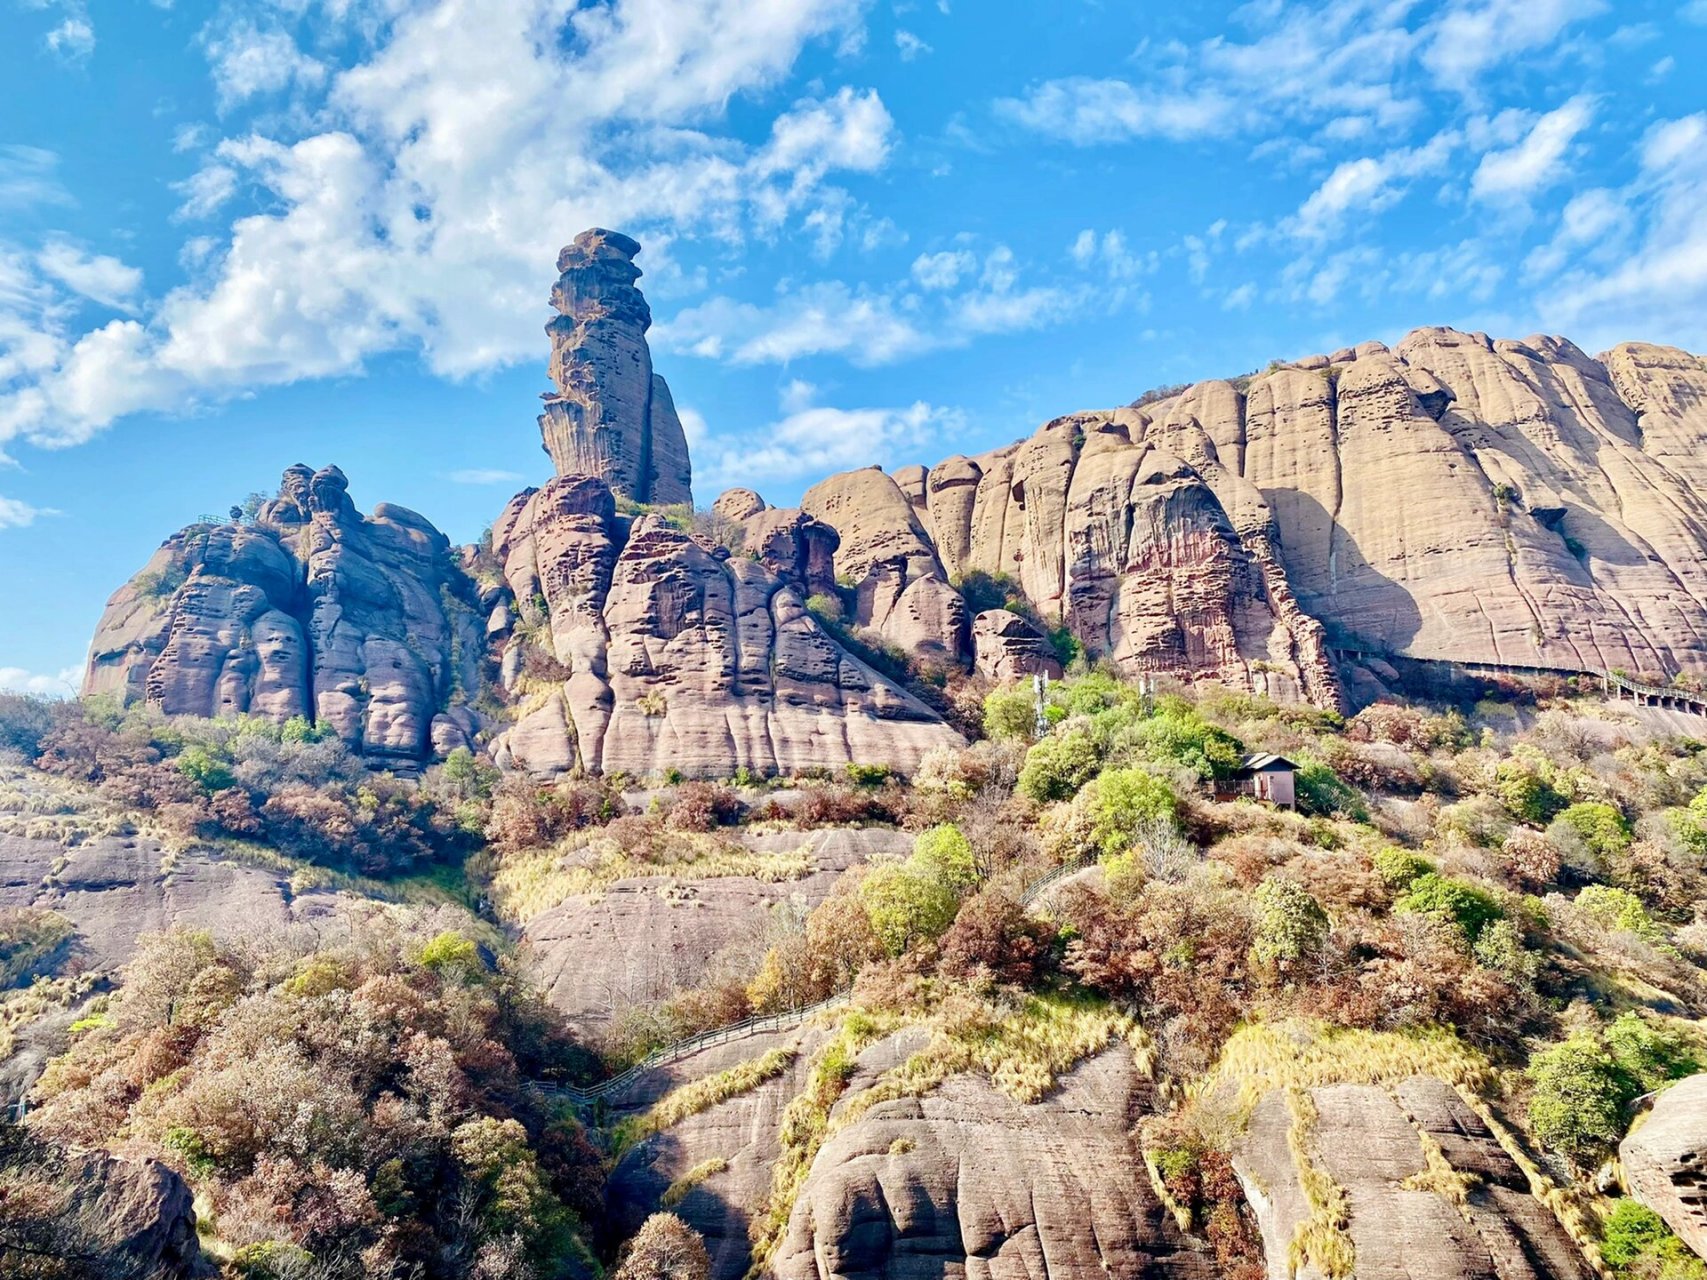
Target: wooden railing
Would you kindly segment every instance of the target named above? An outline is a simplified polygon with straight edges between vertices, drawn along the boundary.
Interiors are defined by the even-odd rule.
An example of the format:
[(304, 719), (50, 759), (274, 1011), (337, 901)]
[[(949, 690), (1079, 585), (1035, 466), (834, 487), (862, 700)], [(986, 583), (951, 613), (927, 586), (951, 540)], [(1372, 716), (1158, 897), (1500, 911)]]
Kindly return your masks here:
[[(845, 1004), (849, 997), (845, 992), (808, 1006), (750, 1018), (680, 1039), (660, 1048), (615, 1077), (587, 1086), (545, 1081), (532, 1081), (532, 1087), (539, 1093), (585, 1107), (618, 1092), (646, 1074), (699, 1051), (749, 1037), (783, 1030), (801, 1024), (820, 1012)], [(1028, 883), (1017, 898), (1021, 906), (1030, 906), (1053, 885), (1095, 863), (1095, 856), (1086, 854), (1075, 857)]]
[(1329, 647), (1336, 657), (1397, 659), (1404, 662), (1430, 667), (1446, 668), (1461, 674), (1513, 677), (1521, 679), (1550, 678), (1563, 679), (1588, 678), (1600, 683), (1604, 691), (1618, 700), (1627, 694), (1631, 701), (1707, 714), (1707, 694), (1674, 686), (1659, 686), (1636, 681), (1620, 673), (1576, 668), (1529, 666), (1501, 663), (1412, 657), (1408, 655), (1338, 645)]

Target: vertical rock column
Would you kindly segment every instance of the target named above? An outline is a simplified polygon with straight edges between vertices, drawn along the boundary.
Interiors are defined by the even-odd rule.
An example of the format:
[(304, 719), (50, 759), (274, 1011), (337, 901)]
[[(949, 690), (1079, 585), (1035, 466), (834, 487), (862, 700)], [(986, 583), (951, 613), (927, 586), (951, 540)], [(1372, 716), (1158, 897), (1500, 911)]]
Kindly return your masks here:
[(642, 273), (632, 262), (641, 245), (620, 233), (596, 228), (582, 233), (560, 253), (557, 264), (560, 274), (550, 300), (559, 314), (545, 326), (552, 345), (549, 372), (556, 389), (544, 395), (545, 408), (539, 420), (544, 446), (559, 476), (590, 475), (605, 481), (617, 496), (655, 504), (691, 503), (691, 468), (685, 436), (664, 378), (654, 373), (645, 334), (652, 320), (648, 304), (635, 283)]

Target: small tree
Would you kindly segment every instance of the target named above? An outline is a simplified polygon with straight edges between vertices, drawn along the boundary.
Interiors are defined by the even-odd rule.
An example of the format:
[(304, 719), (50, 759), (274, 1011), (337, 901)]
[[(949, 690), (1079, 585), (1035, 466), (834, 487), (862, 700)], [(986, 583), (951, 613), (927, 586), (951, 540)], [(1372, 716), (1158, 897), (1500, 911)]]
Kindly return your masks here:
[(886, 953), (898, 957), (914, 942), (939, 937), (953, 922), (959, 901), (952, 890), (938, 878), (909, 864), (886, 863), (872, 868), (861, 883), (859, 895), (874, 932)]
[(1317, 951), (1327, 939), (1330, 922), (1320, 903), (1295, 881), (1281, 876), (1269, 876), (1259, 884), (1253, 895), (1256, 911), (1256, 935), (1252, 950), (1259, 963), (1284, 967)]
[(978, 879), (973, 850), (970, 842), (957, 825), (947, 823), (930, 828), (916, 838), (911, 861), (918, 870), (935, 877), (958, 896), (974, 885)]
[(1096, 772), (1100, 761), (1096, 745), (1089, 735), (1081, 730), (1074, 729), (1041, 740), (1030, 748), (1018, 780), (1018, 789), (1033, 800), (1042, 803), (1071, 799)]
[(1172, 823), (1176, 818), (1178, 802), (1171, 786), (1141, 768), (1107, 769), (1096, 778), (1091, 799), (1092, 839), (1104, 857), (1113, 857), (1131, 848), (1140, 831), (1156, 823)]
[(1622, 1109), (1628, 1097), (1627, 1085), (1613, 1058), (1604, 1050), (1593, 1035), (1581, 1034), (1536, 1055), (1529, 1066), (1533, 1089), (1529, 1107), (1530, 1123), (1539, 1140), (1579, 1163), (1586, 1163), (1612, 1147), (1623, 1134)]
[(673, 1213), (661, 1212), (650, 1215), (625, 1247), (614, 1280), (706, 1280), (710, 1272), (709, 1258), (702, 1238)]
[(1470, 944), (1474, 944), (1487, 925), (1503, 916), (1501, 908), (1491, 895), (1463, 882), (1430, 871), (1413, 881), (1407, 893), (1395, 903), (1395, 911), (1422, 914), (1456, 926)]

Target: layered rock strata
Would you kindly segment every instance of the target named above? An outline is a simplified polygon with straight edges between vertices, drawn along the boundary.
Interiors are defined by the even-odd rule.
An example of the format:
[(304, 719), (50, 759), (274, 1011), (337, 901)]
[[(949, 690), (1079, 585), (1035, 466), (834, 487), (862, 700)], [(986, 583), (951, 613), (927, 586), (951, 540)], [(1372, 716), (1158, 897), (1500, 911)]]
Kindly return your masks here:
[(544, 445), (559, 475), (587, 475), (603, 479), (620, 497), (659, 505), (691, 504), (691, 467), (685, 434), (665, 379), (654, 372), (645, 334), (651, 323), (650, 307), (635, 283), (642, 273), (633, 261), (641, 245), (621, 233), (595, 228), (579, 234), (559, 255), (551, 303), (558, 313), (545, 327), (551, 341), (549, 372), (556, 389), (543, 395), (544, 411), (539, 419)]
[(1649, 1113), (1620, 1144), (1619, 1153), (1625, 1182), (1633, 1196), (1662, 1217), (1670, 1228), (1697, 1254), (1707, 1259), (1707, 1074), (1697, 1074), (1659, 1093)]
[(1477, 1115), (1448, 1084), (1420, 1075), (1389, 1090), (1375, 1085), (1329, 1085), (1306, 1090), (1314, 1118), (1302, 1149), (1294, 1142), (1295, 1118), (1284, 1094), (1270, 1093), (1258, 1103), (1245, 1136), (1234, 1148), (1235, 1167), (1260, 1224), (1270, 1280), (1322, 1280), (1322, 1271), (1308, 1260), (1295, 1260), (1293, 1244), (1314, 1210), (1298, 1161), (1311, 1160), (1314, 1178), (1328, 1177), (1342, 1190), (1349, 1211), (1346, 1225), (1356, 1277), (1471, 1276), (1515, 1280), (1590, 1280), (1594, 1273), (1548, 1208), (1531, 1195), (1526, 1177)]
[(299, 464), (286, 470), (278, 496), (262, 505), (250, 521), (195, 524), (168, 539), (142, 570), (110, 598), (92, 643), (82, 692), (153, 704), (167, 713), (208, 717), (248, 713), (283, 720), (297, 715), (329, 724), (345, 742), (372, 758), (415, 762), (473, 742), (479, 724), (463, 703), (479, 689), (483, 648), (474, 589), (446, 538), (421, 516), (402, 507), (381, 503), (365, 518), (348, 498), (346, 477), (334, 466), (316, 472)]
[(881, 1101), (826, 1142), (814, 1161), (772, 1265), (778, 1280), (876, 1280), (880, 1277), (963, 1275), (972, 1280), (1030, 1276), (1212, 1277), (1217, 1273), (1205, 1245), (1181, 1233), (1152, 1191), (1129, 1133), (1152, 1104), (1149, 1085), (1136, 1070), (1129, 1050), (1115, 1047), (1065, 1074), (1056, 1090), (1036, 1104), (1016, 1104), (979, 1076), (955, 1076), (926, 1097)]
[(842, 649), (806, 609), (800, 590), (764, 564), (683, 532), (657, 514), (620, 515), (609, 487), (590, 477), (566, 476), (515, 498), (493, 529), (493, 544), (518, 617), (506, 640), (501, 670), (507, 686), (521, 701), (517, 722), (493, 748), (499, 764), (545, 774), (570, 770), (724, 776), (742, 767), (769, 775), (851, 762), (884, 762), (909, 772), (928, 749), (960, 740), (928, 707)]

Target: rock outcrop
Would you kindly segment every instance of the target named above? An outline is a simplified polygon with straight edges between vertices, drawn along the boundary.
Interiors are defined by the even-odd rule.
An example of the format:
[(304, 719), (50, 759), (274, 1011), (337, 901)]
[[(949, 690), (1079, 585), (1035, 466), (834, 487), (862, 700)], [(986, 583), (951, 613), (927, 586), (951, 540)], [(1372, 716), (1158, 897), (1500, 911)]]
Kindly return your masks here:
[(971, 637), (974, 668), (981, 674), (998, 683), (1019, 680), (1041, 674), (1057, 680), (1062, 674), (1061, 664), (1047, 637), (1025, 618), (1007, 609), (990, 609), (979, 613), (973, 620)]
[[(1532, 1197), (1525, 1176), (1481, 1120), (1448, 1084), (1418, 1075), (1391, 1090), (1374, 1085), (1342, 1084), (1308, 1089), (1315, 1116), (1305, 1152), (1319, 1174), (1332, 1179), (1344, 1192), (1356, 1277), (1472, 1276), (1514, 1280), (1590, 1280), (1594, 1273), (1548, 1208)], [(1272, 1092), (1257, 1104), (1247, 1132), (1233, 1150), (1235, 1167), (1260, 1224), (1270, 1280), (1322, 1280), (1322, 1272), (1307, 1261), (1295, 1267), (1291, 1249), (1298, 1229), (1312, 1217), (1311, 1202), (1289, 1136), (1295, 1122), (1285, 1096)], [(1446, 1167), (1431, 1167), (1426, 1141)]]
[[(764, 775), (858, 762), (885, 762), (909, 772), (931, 747), (960, 740), (929, 707), (843, 650), (806, 609), (799, 590), (764, 564), (687, 534), (657, 514), (619, 515), (610, 489), (591, 477), (566, 476), (515, 498), (493, 529), (493, 547), (521, 621), (507, 641), (502, 667), (507, 687), (522, 700), (517, 722), (494, 746), (499, 764), (545, 774), (569, 770), (725, 776), (742, 767)], [(528, 673), (528, 651), (547, 672), (541, 676)]]
[(1047, 1098), (1032, 1104), (1016, 1104), (979, 1076), (956, 1076), (925, 1097), (880, 1102), (824, 1144), (813, 1163), (772, 1266), (778, 1280), (878, 1280), (882, 1277), (965, 1276), (973, 1280), (1028, 1276), (1212, 1277), (1217, 1273), (1205, 1246), (1180, 1232), (1151, 1189), (1130, 1132), (1151, 1104), (1150, 1090), (1125, 1048), (1113, 1048), (1069, 1072)]
[(552, 348), (549, 371), (556, 390), (541, 396), (546, 405), (539, 421), (545, 447), (559, 476), (586, 475), (603, 479), (621, 498), (662, 505), (691, 504), (691, 467), (685, 434), (665, 380), (654, 372), (645, 334), (651, 323), (650, 307), (635, 283), (642, 273), (632, 262), (641, 245), (621, 233), (595, 228), (579, 234), (559, 255), (551, 303), (559, 314), (546, 325)]
[(279, 494), (245, 521), (195, 524), (168, 539), (143, 569), (110, 599), (93, 641), (82, 692), (116, 694), (125, 702), (147, 701), (168, 713), (209, 717), (250, 712), (280, 720), (300, 716), (329, 723), (344, 741), (372, 759), (416, 762), (472, 742), (478, 723), (461, 704), (479, 688), (485, 640), (478, 625), (474, 589), (443, 534), (415, 512), (382, 502), (365, 518), (352, 505), (344, 475), (335, 466), (316, 471), (299, 464), (286, 470)]
[(1499, 339), (1434, 327), (1413, 332), (1393, 350), (1372, 342), (1253, 376), (1244, 387), (1210, 382), (1139, 410), (1144, 437), (1169, 442), (1184, 457), (1212, 449), (1229, 473), (1261, 492), (1275, 516), (1273, 547), (1302, 608), (1325, 624), (1334, 647), (1355, 652), (1589, 671), (1620, 669), (1663, 675), (1707, 669), (1707, 463), (1707, 363), (1677, 349), (1626, 343), (1594, 360), (1562, 338)]
[(1662, 1217), (1670, 1228), (1697, 1254), (1707, 1259), (1707, 1074), (1697, 1074), (1659, 1093), (1648, 1115), (1618, 1147), (1625, 1182), (1633, 1196)]

